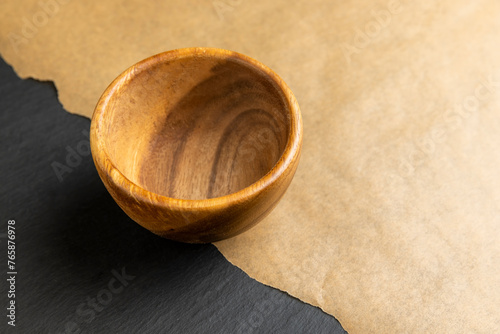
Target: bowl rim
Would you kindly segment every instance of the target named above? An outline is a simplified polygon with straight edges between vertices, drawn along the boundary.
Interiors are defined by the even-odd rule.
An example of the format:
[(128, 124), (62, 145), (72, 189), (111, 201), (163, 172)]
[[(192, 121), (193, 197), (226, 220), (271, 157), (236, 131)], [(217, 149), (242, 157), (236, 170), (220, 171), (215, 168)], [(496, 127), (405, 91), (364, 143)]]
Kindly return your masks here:
[[(225, 207), (231, 203), (242, 202), (256, 196), (281, 178), (300, 157), (302, 138), (302, 120), (300, 110), (295, 97), (285, 82), (272, 70), (253, 58), (237, 52), (213, 47), (190, 47), (167, 51), (146, 58), (133, 65), (124, 71), (108, 86), (99, 99), (94, 111), (91, 121), (90, 141), (92, 156), (97, 169), (102, 169), (114, 185), (127, 193), (131, 193), (136, 199), (146, 200), (152, 204), (171, 208), (204, 210)], [(202, 199), (185, 199), (166, 196), (148, 190), (126, 177), (114, 164), (107, 152), (104, 137), (101, 129), (106, 123), (106, 110), (109, 102), (123, 85), (127, 84), (135, 75), (160, 63), (184, 58), (186, 57), (214, 57), (222, 59), (232, 58), (240, 60), (263, 72), (276, 86), (285, 103), (288, 112), (289, 130), (287, 141), (282, 154), (273, 167), (262, 177), (250, 185), (235, 192), (217, 197)]]

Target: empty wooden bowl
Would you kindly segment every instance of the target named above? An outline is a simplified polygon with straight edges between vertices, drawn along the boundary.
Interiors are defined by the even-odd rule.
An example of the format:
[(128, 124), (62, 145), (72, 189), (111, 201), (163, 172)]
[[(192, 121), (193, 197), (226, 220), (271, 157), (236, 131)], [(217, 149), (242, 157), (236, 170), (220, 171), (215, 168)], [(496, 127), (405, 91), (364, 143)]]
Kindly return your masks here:
[(291, 91), (278, 75), (254, 59), (235, 52), (212, 48), (188, 48), (161, 53), (139, 62), (118, 76), (105, 91), (98, 102), (92, 119), (90, 140), (94, 163), (105, 186), (117, 203), (133, 220), (154, 233), (173, 240), (196, 243), (212, 242), (234, 236), (254, 226), (275, 207), (291, 182), (299, 161), (302, 137), (302, 123), (298, 105)]

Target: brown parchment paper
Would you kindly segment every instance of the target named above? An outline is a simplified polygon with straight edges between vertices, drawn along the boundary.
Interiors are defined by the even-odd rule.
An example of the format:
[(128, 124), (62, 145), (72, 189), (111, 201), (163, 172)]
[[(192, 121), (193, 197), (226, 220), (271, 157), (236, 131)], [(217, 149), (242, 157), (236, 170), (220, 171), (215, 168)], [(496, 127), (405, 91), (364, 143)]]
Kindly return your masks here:
[[(500, 333), (500, 26), (500, 2), (496, 0), (446, 0), (435, 2), (386, 0), (366, 1), (286, 1), (282, 0), (152, 1), (3, 0), (0, 5), (0, 52), (21, 76), (55, 81), (62, 104), (68, 111), (90, 117), (101, 92), (123, 69), (148, 56), (166, 50), (191, 46), (214, 46), (238, 51), (260, 60), (281, 75), (295, 93), (302, 110), (305, 130), (301, 164), (291, 187), (276, 210), (258, 226), (243, 235), (215, 244), (228, 260), (259, 281), (285, 291), (334, 315), (350, 333)], [(258, 333), (258, 322), (248, 322)]]

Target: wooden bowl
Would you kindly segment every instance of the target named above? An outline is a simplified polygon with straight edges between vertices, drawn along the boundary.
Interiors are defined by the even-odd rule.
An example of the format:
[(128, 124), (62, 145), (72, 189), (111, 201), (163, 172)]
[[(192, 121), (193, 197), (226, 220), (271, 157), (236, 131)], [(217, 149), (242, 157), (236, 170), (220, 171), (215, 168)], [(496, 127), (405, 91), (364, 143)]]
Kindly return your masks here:
[(105, 186), (120, 207), (138, 224), (163, 237), (184, 242), (199, 243), (211, 242), (231, 237), (248, 230), (266, 216), (277, 204), (291, 182), (299, 161), (302, 138), (302, 123), (299, 107), (291, 91), (278, 75), (254, 59), (235, 52), (212, 48), (187, 48), (162, 53), (143, 60), (128, 69), (116, 78), (101, 96), (92, 118), (90, 142), (94, 163)]

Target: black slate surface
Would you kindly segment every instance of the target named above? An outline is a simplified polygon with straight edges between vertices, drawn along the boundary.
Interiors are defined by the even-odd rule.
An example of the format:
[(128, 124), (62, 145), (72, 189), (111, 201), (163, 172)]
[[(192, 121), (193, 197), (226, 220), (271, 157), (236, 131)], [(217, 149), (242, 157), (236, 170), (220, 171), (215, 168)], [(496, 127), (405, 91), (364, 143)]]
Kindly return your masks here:
[[(52, 83), (19, 79), (11, 68), (0, 57), (0, 209), (0, 268), (2, 276), (0, 333), (345, 333), (335, 318), (282, 292), (257, 282), (229, 263), (213, 245), (191, 245), (173, 242), (156, 236), (139, 226), (126, 216), (107, 193), (96, 172), (89, 152), (88, 139), (90, 120), (65, 112), (57, 99), (57, 93)], [(7, 276), (7, 220), (15, 220), (16, 244), (15, 327), (8, 325), (7, 309), (9, 305)]]

